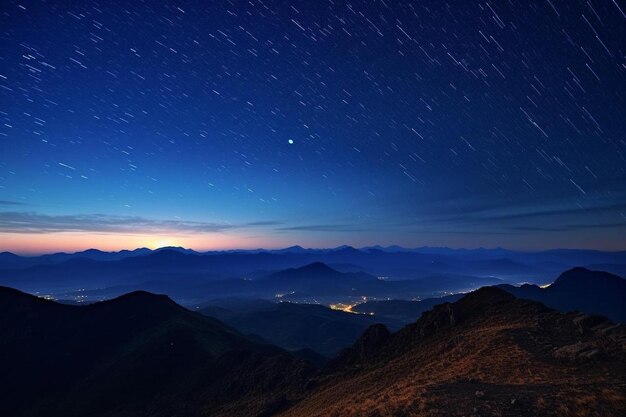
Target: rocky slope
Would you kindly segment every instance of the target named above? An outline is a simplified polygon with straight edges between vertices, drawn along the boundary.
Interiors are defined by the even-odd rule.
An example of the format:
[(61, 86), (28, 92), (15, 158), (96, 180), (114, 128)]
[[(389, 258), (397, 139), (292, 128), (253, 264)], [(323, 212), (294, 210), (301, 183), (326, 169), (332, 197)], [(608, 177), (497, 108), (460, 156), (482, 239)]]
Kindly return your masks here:
[(616, 325), (603, 318), (576, 313), (562, 314), (549, 309), (538, 303), (519, 299), (497, 288), (482, 288), (452, 304), (443, 304), (426, 313), (415, 323), (391, 335), (380, 326), (372, 327), (350, 348), (346, 350), (309, 384), (311, 391), (302, 401), (281, 415), (286, 416), (516, 416), (621, 416), (626, 410), (626, 331), (622, 325)]

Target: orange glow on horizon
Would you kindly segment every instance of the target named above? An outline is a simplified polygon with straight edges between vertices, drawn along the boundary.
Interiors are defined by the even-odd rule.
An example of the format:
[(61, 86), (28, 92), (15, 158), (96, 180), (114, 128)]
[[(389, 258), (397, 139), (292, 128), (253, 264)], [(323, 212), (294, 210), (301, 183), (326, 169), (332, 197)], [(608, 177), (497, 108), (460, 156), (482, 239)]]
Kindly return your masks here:
[(262, 237), (255, 237), (219, 234), (205, 235), (192, 234), (169, 236), (156, 236), (145, 234), (124, 235), (118, 234), (96, 234), (72, 232), (63, 233), (42, 233), (34, 234), (0, 233), (0, 252), (5, 251), (23, 255), (33, 255), (58, 252), (76, 252), (94, 248), (104, 251), (115, 251), (145, 247), (152, 249), (167, 246), (179, 246), (200, 251), (239, 248), (243, 249), (260, 247), (273, 248), (282, 247), (280, 242)]

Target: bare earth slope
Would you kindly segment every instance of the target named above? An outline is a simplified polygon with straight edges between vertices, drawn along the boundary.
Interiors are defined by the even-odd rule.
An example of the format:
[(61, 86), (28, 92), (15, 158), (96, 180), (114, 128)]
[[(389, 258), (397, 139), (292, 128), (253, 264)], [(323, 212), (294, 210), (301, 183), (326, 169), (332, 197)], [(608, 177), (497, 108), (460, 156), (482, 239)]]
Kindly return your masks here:
[(392, 335), (382, 325), (373, 326), (350, 348), (329, 365), (328, 370), (309, 384), (311, 391), (305, 398), (281, 416), (506, 416), (626, 416), (626, 332), (623, 325), (616, 325), (602, 318), (575, 313), (561, 314), (534, 302), (518, 299), (497, 288), (483, 288), (452, 304), (443, 304), (426, 313), (415, 323)]

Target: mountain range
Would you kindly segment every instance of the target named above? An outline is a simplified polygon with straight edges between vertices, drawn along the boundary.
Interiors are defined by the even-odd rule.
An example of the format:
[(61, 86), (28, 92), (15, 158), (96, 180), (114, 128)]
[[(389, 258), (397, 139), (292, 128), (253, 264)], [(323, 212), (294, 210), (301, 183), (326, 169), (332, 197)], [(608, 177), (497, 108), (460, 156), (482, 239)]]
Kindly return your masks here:
[[(137, 291), (109, 301), (80, 306), (63, 305), (4, 287), (0, 289), (0, 391), (5, 399), (0, 404), (1, 415), (94, 416), (201, 416), (443, 416), (480, 415), (492, 416), (563, 415), (617, 416), (626, 412), (626, 374), (623, 367), (626, 360), (626, 328), (601, 317), (579, 313), (560, 313), (534, 301), (519, 299), (498, 287), (486, 287), (466, 295), (453, 303), (442, 303), (423, 313), (418, 320), (393, 333), (383, 324), (371, 324), (354, 343), (320, 368), (307, 358), (307, 352), (289, 352), (247, 336), (212, 318), (183, 308), (166, 297)], [(249, 309), (264, 303), (250, 302)]]
[(185, 305), (199, 304), (211, 298), (238, 297), (276, 299), (315, 302), (323, 297), (346, 299), (373, 296), (386, 298), (431, 296), (447, 291), (474, 289), (484, 285), (497, 284), (505, 282), (499, 278), (438, 274), (420, 278), (399, 280), (383, 279), (364, 272), (341, 272), (320, 262), (268, 273), (260, 271), (244, 277), (226, 278), (215, 273), (213, 257), (186, 254), (168, 250), (145, 256), (132, 257), (117, 261), (97, 261), (82, 259), (75, 259), (56, 264), (37, 265), (21, 269), (0, 270), (0, 283), (32, 293), (54, 294), (54, 298), (87, 301), (96, 301), (113, 297), (135, 290), (144, 290), (166, 294)]
[[(105, 252), (94, 249), (71, 254), (63, 253), (29, 257), (19, 256), (8, 252), (0, 253), (0, 284), (33, 293), (59, 295), (80, 290), (100, 290), (113, 287), (124, 287), (109, 295), (101, 295), (95, 299), (107, 298), (135, 288), (146, 289), (149, 283), (155, 291), (168, 293), (179, 302), (187, 305), (202, 301), (187, 295), (198, 293), (197, 283), (235, 279), (254, 280), (286, 269), (302, 267), (319, 261), (343, 273), (359, 272), (390, 281), (421, 281), (419, 294), (410, 293), (404, 298), (438, 296), (445, 292), (465, 292), (489, 284), (485, 279), (499, 280), (503, 283), (515, 284), (523, 283), (546, 284), (559, 272), (579, 265), (622, 275), (626, 272), (626, 252), (606, 252), (586, 250), (557, 250), (538, 252), (519, 252), (499, 248), (470, 250), (426, 247), (410, 249), (398, 247), (372, 247), (357, 249), (347, 246), (328, 249), (307, 249), (296, 246), (277, 250), (263, 250), (198, 252), (188, 249), (171, 247), (154, 250), (145, 248), (116, 252)], [(402, 298), (400, 293), (393, 294), (395, 298)], [(176, 289), (181, 295), (169, 293)], [(216, 285), (218, 291), (224, 283)]]

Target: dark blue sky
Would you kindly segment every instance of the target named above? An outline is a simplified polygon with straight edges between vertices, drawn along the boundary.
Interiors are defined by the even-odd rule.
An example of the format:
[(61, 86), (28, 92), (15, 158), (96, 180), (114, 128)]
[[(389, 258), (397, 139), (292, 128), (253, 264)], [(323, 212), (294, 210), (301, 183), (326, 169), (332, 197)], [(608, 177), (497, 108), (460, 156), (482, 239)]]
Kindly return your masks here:
[(505, 246), (514, 248), (579, 247), (626, 249), (626, 8), (621, 1), (540, 1), (528, 6), (519, 2), (427, 1), (285, 2), (252, 0), (248, 2), (196, 1), (41, 1), (2, 1), (0, 28), (0, 219), (1, 249), (29, 251), (94, 247), (116, 248), (167, 243), (204, 248), (301, 245), (316, 246), (384, 244), (465, 246)]

